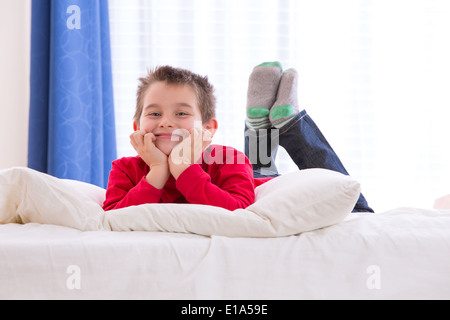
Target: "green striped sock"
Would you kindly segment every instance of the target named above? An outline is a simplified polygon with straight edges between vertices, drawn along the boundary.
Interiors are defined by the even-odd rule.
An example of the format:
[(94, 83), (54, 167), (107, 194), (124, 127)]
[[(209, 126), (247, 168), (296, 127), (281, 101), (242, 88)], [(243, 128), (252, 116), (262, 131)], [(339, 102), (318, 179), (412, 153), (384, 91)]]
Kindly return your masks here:
[(294, 69), (287, 69), (282, 75), (277, 95), (277, 99), (270, 111), (269, 117), (272, 125), (277, 128), (281, 128), (282, 127), (298, 114), (299, 110), (298, 105), (298, 96), (297, 92), (298, 88), (298, 72)]
[(271, 125), (269, 117), (270, 109), (275, 101), (282, 73), (282, 65), (278, 62), (264, 62), (254, 68), (250, 76), (247, 95), (247, 116), (246, 123), (248, 127), (256, 130), (259, 129), (269, 128)]

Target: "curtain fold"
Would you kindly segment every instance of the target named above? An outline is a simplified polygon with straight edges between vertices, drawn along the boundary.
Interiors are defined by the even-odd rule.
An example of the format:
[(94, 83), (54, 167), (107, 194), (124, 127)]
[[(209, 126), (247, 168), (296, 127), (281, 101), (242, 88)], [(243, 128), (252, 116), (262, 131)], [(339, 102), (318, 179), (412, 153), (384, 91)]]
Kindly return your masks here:
[(116, 146), (114, 108), (109, 31), (108, 0), (33, 0), (32, 5), (30, 98), (29, 143), (28, 166), (33, 169), (50, 174), (59, 178), (72, 179), (94, 184), (106, 188), (111, 162), (117, 157)]

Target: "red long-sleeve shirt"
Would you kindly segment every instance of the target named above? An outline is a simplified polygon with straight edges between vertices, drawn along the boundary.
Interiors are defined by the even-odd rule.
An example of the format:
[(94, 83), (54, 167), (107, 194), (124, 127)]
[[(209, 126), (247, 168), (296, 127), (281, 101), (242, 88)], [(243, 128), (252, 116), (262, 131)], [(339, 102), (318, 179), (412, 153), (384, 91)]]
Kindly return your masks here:
[(253, 172), (251, 164), (246, 156), (234, 148), (215, 145), (209, 147), (202, 157), (200, 164), (193, 164), (182, 173), (176, 181), (171, 175), (163, 189), (158, 189), (149, 184), (146, 180), (146, 176), (151, 169), (139, 156), (122, 158), (113, 162), (106, 193), (106, 198), (103, 205), (103, 210), (110, 210), (150, 203), (187, 203), (217, 206), (230, 210), (247, 207), (255, 201), (254, 187), (270, 179), (253, 179)]

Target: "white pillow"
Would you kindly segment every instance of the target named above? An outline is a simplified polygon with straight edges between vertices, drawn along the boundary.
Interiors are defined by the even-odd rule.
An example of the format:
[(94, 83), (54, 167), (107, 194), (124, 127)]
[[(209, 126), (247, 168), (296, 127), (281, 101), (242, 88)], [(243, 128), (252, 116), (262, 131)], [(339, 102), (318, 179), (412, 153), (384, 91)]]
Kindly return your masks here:
[(291, 235), (332, 225), (342, 221), (352, 210), (360, 194), (359, 184), (348, 176), (332, 171), (321, 169), (303, 170), (278, 177), (256, 188), (256, 202), (245, 209), (230, 211), (219, 207), (190, 204), (148, 204), (104, 212), (101, 206), (104, 198), (105, 190), (82, 182), (58, 179), (27, 168), (14, 168), (0, 171), (0, 213), (0, 223), (37, 223), (61, 225), (85, 231), (159, 231), (178, 232), (235, 237), (275, 237)]
[(308, 231), (328, 226), (342, 221), (353, 209), (360, 195), (360, 184), (350, 177), (334, 171), (323, 169), (307, 169), (279, 176), (256, 188), (256, 202), (246, 209), (263, 216), (272, 217), (272, 225), (279, 230), (283, 230), (285, 234)]
[(245, 209), (239, 209), (232, 212), (218, 207), (189, 204), (150, 204), (116, 210), (106, 213), (104, 221), (105, 227), (118, 231), (158, 231), (185, 232), (206, 235), (216, 235), (232, 237), (276, 237), (292, 235), (325, 227), (335, 224), (343, 220), (352, 210), (360, 195), (360, 185), (350, 177), (333, 171), (322, 169), (309, 169), (282, 175), (256, 188), (256, 202)]

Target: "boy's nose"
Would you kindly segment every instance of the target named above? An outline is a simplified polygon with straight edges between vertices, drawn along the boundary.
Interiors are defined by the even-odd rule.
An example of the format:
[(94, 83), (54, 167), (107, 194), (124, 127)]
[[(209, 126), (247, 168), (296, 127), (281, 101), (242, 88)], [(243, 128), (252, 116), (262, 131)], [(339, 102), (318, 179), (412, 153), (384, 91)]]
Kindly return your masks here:
[(173, 123), (172, 119), (168, 116), (165, 116), (161, 117), (159, 124), (160, 127), (173, 127)]

